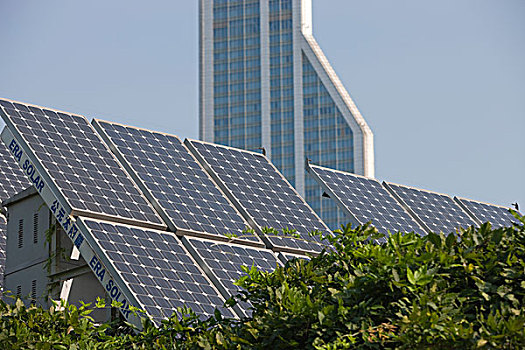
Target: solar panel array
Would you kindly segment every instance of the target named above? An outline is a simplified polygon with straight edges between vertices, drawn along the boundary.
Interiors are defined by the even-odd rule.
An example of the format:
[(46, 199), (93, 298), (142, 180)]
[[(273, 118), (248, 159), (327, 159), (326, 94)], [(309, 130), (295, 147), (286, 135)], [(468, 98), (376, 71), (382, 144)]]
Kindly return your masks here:
[(390, 183), (385, 183), (385, 187), (390, 190), (400, 201), (410, 208), (425, 225), (433, 232), (442, 232), (446, 233), (455, 232), (459, 227), (466, 228), (476, 224), (454, 201), (452, 198), (447, 195), (409, 187)]
[(263, 237), (275, 250), (289, 250), (318, 252), (322, 250), (323, 246), (317, 237), (310, 237), (309, 233), (315, 231), (328, 232), (328, 228), (319, 218), (271, 163), (266, 157), (261, 154), (231, 148), (192, 140), (185, 143), (210, 172), (221, 188), (244, 214), (256, 225), (260, 234), (265, 227), (281, 230), (286, 229), (295, 229), (301, 238), (294, 238), (282, 235), (267, 235)]
[[(82, 232), (73, 241), (80, 248), (85, 237), (93, 251), (83, 250), (88, 254), (101, 254), (100, 259), (110, 268), (124, 288), (157, 323), (180, 306), (189, 306), (202, 317), (209, 317), (217, 306), (226, 316), (233, 317), (232, 310), (223, 307), (224, 300), (240, 290), (232, 283), (242, 275), (241, 265), (254, 266), (266, 271), (272, 270), (280, 263), (296, 257), (307, 259), (307, 252), (319, 252), (325, 244), (308, 234), (313, 231), (328, 232), (328, 228), (311, 209), (264, 155), (196, 141), (183, 142), (175, 136), (96, 120), (93, 128), (84, 117), (0, 99), (0, 110), (9, 130), (29, 147), (32, 160), (42, 166), (43, 173), (80, 220)], [(429, 192), (386, 183), (384, 189), (378, 181), (314, 166), (309, 166), (327, 191), (361, 224), (370, 220), (382, 231), (423, 231), (410, 215), (414, 215), (421, 225), (437, 231), (451, 232), (458, 226), (474, 223), (450, 197)], [(3, 172), (0, 176), (0, 189), (9, 188), (5, 193), (20, 192), (29, 182)], [(9, 166), (15, 175), (18, 168), (14, 160), (0, 149), (0, 167)], [(250, 314), (249, 305), (242, 302), (236, 311), (239, 316)], [(300, 238), (282, 235), (288, 229), (295, 229)], [(243, 236), (243, 230), (249, 225), (258, 233)], [(265, 231), (268, 226), (282, 231), (280, 235), (273, 235)], [(5, 218), (0, 216), (0, 230), (5, 230)], [(167, 227), (179, 235), (159, 230)], [(474, 216), (481, 217), (479, 207)]]
[[(243, 155), (244, 164), (236, 164), (238, 170), (249, 169), (256, 174), (253, 178), (238, 178), (240, 192), (254, 190), (240, 202), (213, 176), (208, 163), (197, 157), (175, 136), (95, 120), (93, 124), (96, 130), (81, 116), (0, 99), (1, 113), (10, 131), (19, 141), (30, 159), (40, 167), (39, 171), (64, 203), (70, 207), (77, 218), (81, 232), (70, 234), (76, 245), (88, 255), (94, 254), (112, 269), (112, 275), (118, 275), (119, 287), (136, 300), (149, 316), (157, 321), (170, 315), (177, 306), (187, 305), (203, 317), (211, 316), (215, 307), (223, 308), (225, 316), (233, 316), (232, 311), (222, 307), (225, 298), (237, 293), (238, 289), (232, 282), (242, 275), (240, 265), (254, 265), (265, 270), (273, 270), (279, 261), (273, 251), (263, 248), (264, 244), (254, 232), (243, 237), (243, 232), (249, 224), (261, 233), (263, 227), (291, 228), (298, 225), (303, 239), (273, 236), (267, 240), (276, 250), (307, 251), (319, 251), (323, 247), (306, 234), (314, 229), (326, 231), (326, 227), (270, 163), (265, 157), (246, 152), (231, 153), (230, 163), (238, 163), (237, 155)], [(182, 238), (153, 228), (166, 228), (162, 220)], [(248, 304), (241, 304), (242, 310), (236, 310), (239, 315), (249, 314)], [(192, 255), (182, 245), (183, 240), (191, 249)], [(260, 208), (253, 210), (253, 204), (260, 204)], [(84, 239), (91, 243), (82, 247)]]
[(9, 152), (6, 146), (2, 142), (0, 145), (0, 203), (10, 198), (14, 195), (31, 186), (31, 184), (25, 176), (13, 157)]
[[(86, 219), (85, 223), (94, 238), (122, 279), (146, 312), (157, 322), (170, 316), (177, 307), (188, 306), (198, 314), (204, 317), (212, 316), (216, 307), (220, 308), (224, 301), (184, 248), (178, 238), (172, 234), (164, 232)], [(222, 308), (223, 314), (233, 317), (232, 313), (227, 309)]]
[[(221, 286), (225, 297), (236, 295), (241, 289), (233, 283), (245, 273), (241, 271), (241, 266), (251, 267), (256, 266), (259, 270), (268, 271), (273, 271), (278, 264), (278, 258), (269, 250), (259, 249), (240, 245), (228, 244), (209, 240), (186, 237), (185, 241), (189, 243), (189, 248), (194, 250), (200, 259), (211, 273), (210, 277), (216, 280)], [(241, 303), (244, 314), (249, 314), (249, 306), (245, 303)]]
[(455, 197), (454, 199), (461, 205), (462, 205), (481, 223), (490, 222), (494, 228), (506, 227), (511, 226), (511, 223), (517, 221), (515, 217), (510, 213), (509, 208), (504, 207), (472, 200), (463, 198)]
[(164, 213), (165, 219), (172, 230), (180, 230), (212, 235), (218, 238), (227, 239), (225, 233), (233, 234), (241, 240), (245, 240), (262, 245), (261, 241), (255, 235), (243, 235), (243, 231), (249, 226), (224, 195), (215, 185), (207, 174), (188, 151), (181, 141), (176, 136), (124, 126), (118, 124), (95, 120), (93, 124), (117, 155), (121, 162), (139, 185), (143, 187), (143, 192), (150, 195)]
[(336, 200), (341, 208), (361, 225), (371, 221), (373, 226), (377, 228), (379, 232), (387, 234), (389, 232), (415, 232), (423, 235), (425, 232), (420, 226), (409, 214), (388, 192), (377, 180), (327, 168), (313, 165), (308, 165), (308, 170), (316, 179), (330, 196)]
[(161, 220), (129, 177), (120, 166), (107, 147), (84, 117), (0, 99), (0, 108), (6, 116), (6, 124), (15, 129), (35, 155), (72, 210), (89, 216), (94, 215), (113, 217), (128, 221), (136, 221), (159, 226), (164, 226)]

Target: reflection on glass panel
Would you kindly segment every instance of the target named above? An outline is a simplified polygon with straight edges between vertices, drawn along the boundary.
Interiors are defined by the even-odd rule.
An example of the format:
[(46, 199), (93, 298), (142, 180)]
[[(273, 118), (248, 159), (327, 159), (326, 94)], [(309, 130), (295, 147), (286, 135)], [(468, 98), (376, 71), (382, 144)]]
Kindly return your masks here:
[(215, 1), (213, 7), (213, 41), (214, 53), (213, 57), (214, 73), (214, 139), (216, 143), (252, 150), (261, 147), (261, 92), (260, 69), (260, 7), (259, 0)]
[[(307, 58), (303, 54), (303, 101), (305, 156), (310, 159), (312, 163), (353, 173), (353, 138), (352, 131), (317, 75)], [(322, 197), (323, 191), (317, 183), (309, 174), (305, 174), (305, 199), (310, 205), (332, 229), (340, 228), (340, 224), (346, 224), (348, 220), (343, 211), (336, 207), (335, 201), (330, 198)]]

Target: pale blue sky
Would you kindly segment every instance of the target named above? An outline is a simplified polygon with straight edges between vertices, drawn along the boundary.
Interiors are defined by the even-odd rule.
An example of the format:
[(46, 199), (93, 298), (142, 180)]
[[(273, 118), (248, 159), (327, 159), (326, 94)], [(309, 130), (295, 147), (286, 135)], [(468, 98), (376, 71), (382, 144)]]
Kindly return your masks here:
[[(314, 35), (375, 134), (376, 177), (380, 179), (503, 205), (519, 200), (523, 212), (525, 203), (525, 0), (448, 0), (432, 1), (410, 0), (314, 0)], [(0, 96), (109, 120), (194, 138), (198, 137), (198, 22), (196, 0), (158, 1), (0, 0)]]

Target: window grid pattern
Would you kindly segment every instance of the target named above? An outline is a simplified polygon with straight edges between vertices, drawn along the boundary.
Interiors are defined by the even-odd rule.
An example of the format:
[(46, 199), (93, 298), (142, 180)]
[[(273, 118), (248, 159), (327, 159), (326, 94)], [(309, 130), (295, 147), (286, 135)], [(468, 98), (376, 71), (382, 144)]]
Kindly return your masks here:
[[(304, 146), (305, 156), (314, 163), (323, 166), (348, 172), (354, 172), (353, 145), (353, 134), (348, 124), (330, 96), (307, 57), (303, 53), (303, 103), (304, 125)], [(335, 201), (330, 198), (322, 197), (323, 191), (312, 176), (305, 172), (305, 198), (308, 203), (321, 217), (326, 224), (332, 229), (337, 229), (342, 224), (346, 225), (349, 221), (345, 213), (337, 207)]]
[(259, 0), (245, 0), (227, 1), (214, 1), (213, 8), (213, 60), (214, 84), (213, 88), (214, 104), (214, 142), (238, 148), (254, 150), (261, 147), (261, 102), (260, 7)]
[(295, 184), (294, 119), (293, 66), (293, 39), (292, 0), (269, 0), (269, 18), (270, 92), (271, 136), (271, 157), (274, 164), (294, 187)]

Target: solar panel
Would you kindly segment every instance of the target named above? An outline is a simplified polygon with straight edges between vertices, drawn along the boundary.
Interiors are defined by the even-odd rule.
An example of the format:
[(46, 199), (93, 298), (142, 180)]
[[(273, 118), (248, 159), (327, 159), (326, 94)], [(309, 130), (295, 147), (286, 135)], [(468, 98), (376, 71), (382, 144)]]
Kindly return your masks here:
[[(182, 238), (185, 245), (200, 263), (208, 272), (209, 276), (215, 283), (221, 291), (225, 298), (238, 294), (241, 289), (233, 283), (245, 274), (240, 267), (245, 266), (250, 267), (254, 266), (263, 271), (273, 271), (276, 267), (278, 263), (277, 257), (269, 250), (219, 242), (196, 238), (186, 236)], [(248, 303), (240, 302), (241, 309), (246, 315), (250, 315)]]
[(454, 201), (452, 198), (447, 195), (395, 184), (383, 182), (384, 186), (401, 202), (410, 209), (425, 226), (432, 232), (440, 232), (449, 233), (454, 232), (460, 227), (466, 228), (472, 225), (476, 225), (475, 221), (470, 218)]
[(10, 198), (14, 195), (31, 186), (31, 183), (28, 181), (23, 172), (18, 165), (14, 157), (9, 153), (7, 148), (4, 144), (0, 144), (0, 203)]
[[(25, 151), (32, 154), (32, 159), (43, 177), (49, 176), (49, 180), (56, 186), (55, 194), (64, 198), (75, 214), (128, 222), (139, 222), (149, 226), (161, 228), (165, 227), (161, 220), (91, 126), (84, 117), (25, 104), (0, 99), (0, 113), (11, 132), (21, 145), (14, 140), (8, 146), (13, 153), (20, 147)], [(33, 181), (36, 187), (37, 178)], [(28, 177), (33, 176), (28, 171)]]
[(100, 259), (108, 259), (104, 262), (106, 267), (112, 266), (116, 272), (114, 278), (120, 278), (131, 292), (143, 310), (158, 324), (160, 320), (171, 316), (177, 307), (188, 306), (204, 319), (212, 315), (217, 307), (225, 316), (235, 317), (229, 309), (223, 308), (224, 300), (205, 275), (181, 244), (179, 239), (173, 234), (165, 232), (87, 219), (83, 219), (84, 224), (95, 243), (101, 250)]
[(186, 144), (196, 157), (205, 167), (241, 213), (257, 228), (258, 233), (262, 235), (262, 228), (267, 227), (279, 230), (288, 229), (294, 229), (301, 238), (279, 235), (263, 235), (262, 238), (275, 250), (286, 250), (300, 252), (318, 252), (322, 250), (323, 246), (317, 237), (310, 237), (309, 233), (314, 231), (329, 232), (327, 227), (265, 156), (261, 154), (192, 140), (186, 140)]
[(284, 263), (285, 263), (290, 260), (297, 259), (311, 260), (310, 259), (310, 257), (302, 255), (293, 254), (284, 252), (280, 252), (278, 255), (279, 259)]
[(389, 193), (377, 180), (364, 177), (315, 165), (309, 164), (307, 168), (308, 171), (331, 197), (335, 200), (339, 207), (352, 217), (359, 224), (364, 224), (371, 221), (373, 226), (377, 228), (379, 232), (386, 234), (389, 232), (415, 232), (421, 234), (427, 234), (420, 226), (409, 214)]
[(238, 240), (261, 246), (265, 244), (254, 234), (243, 235), (243, 230), (250, 226), (246, 222), (189, 152), (180, 139), (175, 136), (121, 125), (103, 121), (95, 120), (93, 124), (141, 189), (156, 206), (171, 230), (178, 232), (191, 232), (203, 235), (211, 235), (218, 239), (227, 240), (226, 233), (234, 234)]
[(466, 211), (472, 215), (481, 223), (490, 222), (494, 228), (507, 227), (512, 226), (512, 222), (517, 222), (516, 218), (510, 213), (509, 208), (504, 207), (463, 198), (457, 197), (453, 197)]
[(4, 289), (3, 288), (3, 278), (5, 266), (6, 253), (6, 249), (7, 227), (7, 222), (3, 215), (0, 214), (0, 290)]

